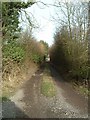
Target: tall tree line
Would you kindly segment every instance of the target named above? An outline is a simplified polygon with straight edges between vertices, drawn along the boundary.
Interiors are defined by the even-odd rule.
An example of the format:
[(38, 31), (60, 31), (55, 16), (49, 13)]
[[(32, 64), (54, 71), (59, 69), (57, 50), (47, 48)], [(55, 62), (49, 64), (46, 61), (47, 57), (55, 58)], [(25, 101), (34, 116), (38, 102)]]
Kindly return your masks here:
[[(64, 70), (67, 74), (73, 78), (75, 78), (77, 81), (84, 80), (82, 79), (87, 80), (88, 78), (89, 72), (88, 74), (89, 69), (88, 62), (88, 26), (88, 9), (89, 7), (87, 2), (79, 2), (79, 1), (75, 3), (69, 2), (62, 2), (58, 1), (56, 4), (58, 5), (58, 7), (56, 11), (56, 17), (57, 18), (53, 17), (54, 18), (52, 19), (59, 23), (58, 24), (55, 35), (54, 36), (54, 44), (51, 49), (51, 59), (54, 64), (55, 65), (57, 66), (59, 70), (63, 71)], [(59, 12), (62, 13), (62, 17), (61, 18)]]

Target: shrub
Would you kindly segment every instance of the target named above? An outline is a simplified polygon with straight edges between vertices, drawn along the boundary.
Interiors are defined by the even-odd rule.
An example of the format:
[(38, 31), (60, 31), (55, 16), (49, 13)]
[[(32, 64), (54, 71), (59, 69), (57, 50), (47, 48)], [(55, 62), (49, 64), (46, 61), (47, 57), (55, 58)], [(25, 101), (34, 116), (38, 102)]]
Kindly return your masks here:
[(89, 77), (87, 76), (88, 70), (88, 54), (87, 41), (85, 40), (86, 41), (81, 41), (77, 39), (71, 39), (69, 36), (68, 31), (64, 30), (63, 31), (61, 30), (62, 31), (57, 31), (54, 38), (55, 38), (55, 40), (54, 44), (51, 49), (51, 59), (54, 64), (59, 68), (63, 68), (61, 69), (67, 71), (70, 76), (77, 79), (86, 79)]
[(19, 62), (17, 63), (22, 62), (23, 59), (24, 61), (25, 56), (25, 52), (23, 48), (23, 47), (18, 44), (14, 43), (13, 44), (9, 43), (9, 44), (3, 46), (3, 58), (6, 59), (4, 58), (8, 59), (12, 59), (14, 61)]

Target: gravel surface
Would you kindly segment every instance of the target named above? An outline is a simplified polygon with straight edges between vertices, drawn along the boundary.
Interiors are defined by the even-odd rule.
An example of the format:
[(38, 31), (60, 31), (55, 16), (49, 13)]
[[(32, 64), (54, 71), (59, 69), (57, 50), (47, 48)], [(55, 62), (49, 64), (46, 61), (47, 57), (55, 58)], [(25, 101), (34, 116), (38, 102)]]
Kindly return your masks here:
[(22, 88), (18, 91), (17, 91), (15, 95), (11, 97), (8, 101), (4, 102), (3, 103), (3, 117), (10, 118), (88, 118), (88, 102), (87, 98), (84, 97), (79, 94), (71, 87), (70, 83), (68, 83), (62, 80), (59, 74), (50, 66), (49, 68), (51, 72), (51, 76), (55, 86), (56, 90), (56, 94), (55, 96), (50, 98), (43, 95), (42, 95), (40, 90), (41, 86), (41, 82), (43, 74), (43, 69), (39, 69), (35, 74), (33, 74), (32, 78), (25, 83), (24, 84)]

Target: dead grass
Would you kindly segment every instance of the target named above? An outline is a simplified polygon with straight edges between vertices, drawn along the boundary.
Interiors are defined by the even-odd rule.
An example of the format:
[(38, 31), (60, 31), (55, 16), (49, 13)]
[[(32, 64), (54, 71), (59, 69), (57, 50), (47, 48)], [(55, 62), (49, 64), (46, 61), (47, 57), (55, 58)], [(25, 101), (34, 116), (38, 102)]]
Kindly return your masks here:
[(12, 74), (7, 75), (9, 74), (4, 73), (3, 77), (2, 88), (2, 98), (5, 97), (3, 98), (8, 98), (14, 94), (17, 90), (18, 89), (21, 87), (26, 80), (30, 79), (30, 78), (32, 75), (37, 69), (37, 68), (36, 64), (35, 64), (31, 62), (27, 63), (25, 65), (25, 62), (22, 66), (18, 66), (14, 64), (13, 64), (11, 72), (10, 73)]

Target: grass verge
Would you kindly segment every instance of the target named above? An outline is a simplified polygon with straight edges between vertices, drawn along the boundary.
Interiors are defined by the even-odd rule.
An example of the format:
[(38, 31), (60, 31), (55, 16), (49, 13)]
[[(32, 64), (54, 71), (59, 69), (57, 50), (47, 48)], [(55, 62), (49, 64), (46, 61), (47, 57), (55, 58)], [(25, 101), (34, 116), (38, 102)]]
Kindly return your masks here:
[(41, 93), (45, 96), (47, 97), (51, 97), (55, 96), (56, 93), (55, 86), (53, 82), (52, 77), (51, 78), (49, 68), (47, 69), (45, 69), (42, 81), (41, 86)]
[(81, 94), (86, 96), (90, 95), (90, 91), (89, 91), (88, 87), (82, 86), (84, 85), (78, 85), (74, 83), (73, 84), (74, 89), (75, 89)]

